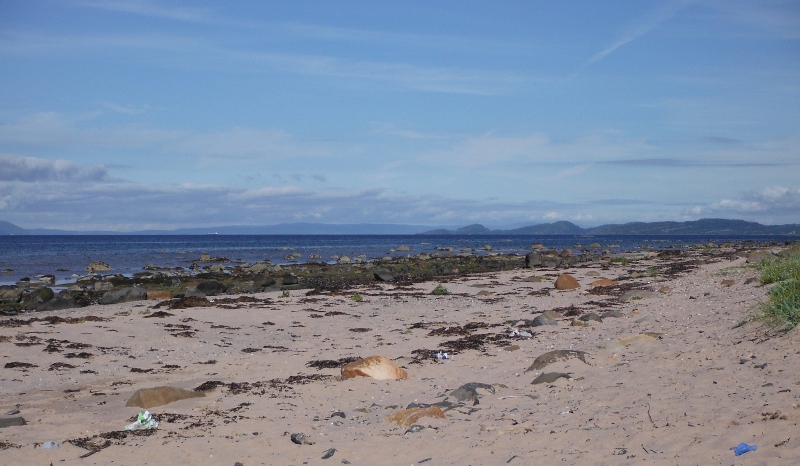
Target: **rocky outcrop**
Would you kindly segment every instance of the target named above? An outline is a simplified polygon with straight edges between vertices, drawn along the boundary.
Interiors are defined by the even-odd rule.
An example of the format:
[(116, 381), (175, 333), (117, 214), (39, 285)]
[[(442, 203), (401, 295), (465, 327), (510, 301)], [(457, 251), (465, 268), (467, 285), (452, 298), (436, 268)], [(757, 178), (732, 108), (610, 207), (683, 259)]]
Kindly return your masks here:
[(96, 272), (103, 271), (107, 271), (111, 270), (110, 264), (100, 261), (96, 261), (91, 263), (86, 267), (86, 271), (91, 274)]

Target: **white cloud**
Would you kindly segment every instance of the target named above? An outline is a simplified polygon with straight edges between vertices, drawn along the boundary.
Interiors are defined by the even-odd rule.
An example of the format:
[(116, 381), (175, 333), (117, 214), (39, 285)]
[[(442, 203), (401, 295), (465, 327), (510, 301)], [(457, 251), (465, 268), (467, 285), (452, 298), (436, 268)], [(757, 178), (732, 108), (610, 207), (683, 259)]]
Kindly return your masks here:
[(764, 188), (760, 191), (754, 191), (743, 193), (739, 199), (723, 199), (715, 203), (704, 205), (695, 205), (684, 210), (683, 214), (694, 217), (703, 216), (728, 216), (770, 223), (800, 223), (800, 188), (789, 188), (781, 186)]

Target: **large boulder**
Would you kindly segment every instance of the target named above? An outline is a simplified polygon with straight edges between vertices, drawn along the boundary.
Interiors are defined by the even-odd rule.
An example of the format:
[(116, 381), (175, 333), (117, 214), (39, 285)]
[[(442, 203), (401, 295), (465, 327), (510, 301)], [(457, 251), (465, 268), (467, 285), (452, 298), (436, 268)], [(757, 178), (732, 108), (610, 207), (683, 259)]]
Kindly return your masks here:
[(373, 378), (379, 380), (389, 380), (404, 379), (408, 377), (407, 372), (397, 366), (389, 359), (384, 357), (375, 355), (355, 361), (344, 366), (341, 370), (341, 375), (345, 378), (352, 378), (361, 376)]
[(147, 299), (147, 290), (140, 287), (123, 287), (125, 288), (116, 289), (105, 292), (102, 296), (100, 302), (102, 304), (113, 304), (136, 301)]
[(0, 288), (0, 304), (11, 303), (16, 303), (20, 302), (24, 289), (17, 285), (2, 285)]
[(52, 299), (55, 295), (52, 289), (47, 287), (43, 287), (32, 291), (23, 299), (23, 306), (25, 309), (29, 309), (33, 310), (38, 308)]
[(196, 290), (202, 293), (207, 296), (212, 296), (224, 293), (228, 288), (222, 283), (216, 280), (203, 280), (196, 286)]
[(395, 279), (394, 275), (389, 271), (385, 269), (376, 269), (373, 273), (374, 278), (379, 281), (388, 282), (393, 282)]
[(52, 311), (76, 308), (81, 307), (81, 306), (71, 294), (67, 293), (63, 293), (56, 296), (52, 299), (43, 304), (36, 309), (38, 311)]
[(568, 274), (562, 274), (558, 276), (555, 282), (555, 288), (559, 290), (570, 290), (580, 288), (580, 285), (576, 279), (572, 276)]
[(525, 268), (532, 268), (538, 266), (542, 264), (542, 255), (538, 252), (531, 252), (526, 255), (525, 260)]

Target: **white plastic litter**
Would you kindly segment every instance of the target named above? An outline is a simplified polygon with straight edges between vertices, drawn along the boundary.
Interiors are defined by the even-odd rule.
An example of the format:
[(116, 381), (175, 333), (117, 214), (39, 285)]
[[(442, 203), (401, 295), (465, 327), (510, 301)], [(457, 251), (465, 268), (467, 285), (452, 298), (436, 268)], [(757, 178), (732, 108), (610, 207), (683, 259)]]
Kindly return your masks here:
[(125, 430), (136, 430), (153, 429), (157, 428), (159, 423), (154, 419), (149, 411), (145, 411), (139, 413), (137, 420), (132, 423), (125, 426)]
[(48, 441), (43, 443), (42, 443), (39, 448), (42, 449), (58, 449), (59, 447), (59, 443), (57, 442), (52, 441)]
[(440, 351), (436, 355), (436, 359), (439, 360), (445, 359), (449, 359), (449, 357), (448, 353), (444, 353)]

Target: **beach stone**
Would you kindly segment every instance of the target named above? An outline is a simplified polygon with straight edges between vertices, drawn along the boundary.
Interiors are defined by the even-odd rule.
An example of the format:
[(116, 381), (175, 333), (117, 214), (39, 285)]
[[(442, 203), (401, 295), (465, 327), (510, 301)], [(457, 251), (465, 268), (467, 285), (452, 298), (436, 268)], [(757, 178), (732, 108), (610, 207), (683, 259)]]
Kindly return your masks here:
[(163, 387), (147, 388), (137, 390), (126, 403), (126, 407), (137, 407), (145, 409), (166, 405), (180, 400), (206, 396), (204, 392), (184, 389), (174, 387), (162, 386)]
[(592, 287), (597, 287), (614, 286), (618, 283), (614, 281), (609, 279), (602, 278), (594, 281), (591, 284)]
[(312, 445), (316, 442), (311, 441), (305, 434), (301, 433), (294, 433), (290, 435), (290, 437), (291, 441), (296, 444), (301, 445)]
[(91, 273), (102, 271), (107, 271), (111, 270), (110, 265), (104, 262), (100, 261), (95, 261), (86, 266), (86, 272)]
[(657, 297), (657, 293), (652, 291), (639, 289), (637, 290), (630, 290), (624, 293), (619, 298), (619, 300), (624, 302), (636, 299), (645, 299)]
[(595, 313), (589, 313), (584, 315), (579, 318), (580, 321), (589, 322), (589, 321), (602, 322), (602, 317)]
[(39, 312), (62, 310), (82, 307), (71, 294), (66, 293), (64, 294), (60, 294), (56, 296), (36, 309)]
[(564, 316), (558, 312), (553, 310), (546, 310), (540, 315), (551, 319), (558, 319)]
[(31, 291), (22, 301), (23, 306), (27, 309), (36, 309), (43, 304), (51, 300), (55, 295), (52, 289), (46, 287)]
[(589, 248), (595, 249), (599, 249), (602, 247), (600, 243), (594, 242), (589, 245)]
[(639, 342), (646, 341), (650, 341), (660, 339), (663, 334), (652, 332), (646, 332), (641, 334), (628, 336), (617, 340), (617, 343), (623, 346)]
[(561, 378), (571, 379), (570, 375), (566, 373), (554, 372), (550, 372), (548, 373), (542, 373), (531, 382), (531, 384), (535, 384), (552, 383)]
[(43, 275), (39, 277), (39, 281), (43, 284), (51, 285), (55, 285), (56, 281), (56, 277), (53, 275), (47, 274), (49, 275)]
[(663, 286), (659, 288), (658, 292), (662, 294), (664, 294), (668, 293), (672, 291), (670, 287), (664, 286)]
[(586, 273), (587, 278), (588, 277), (596, 277), (600, 276), (600, 273), (597, 271), (590, 271)]
[(449, 395), (450, 396), (461, 402), (472, 402), (473, 404), (477, 404), (480, 396), (476, 389), (482, 389), (494, 394), (495, 390), (494, 386), (489, 384), (474, 382), (467, 383), (452, 391)]
[(576, 319), (572, 319), (570, 322), (570, 326), (577, 327), (585, 327), (589, 325), (587, 323)]
[(558, 255), (554, 253), (544, 254), (541, 257), (541, 266), (546, 267), (553, 268), (557, 267), (562, 264), (562, 258), (558, 256)]
[(558, 325), (558, 321), (550, 317), (543, 315), (539, 315), (533, 319), (531, 325), (534, 327), (549, 325)]
[(24, 426), (28, 424), (23, 417), (12, 417), (10, 418), (0, 418), (0, 428), (3, 428), (15, 426)]
[(621, 311), (617, 310), (612, 310), (610, 311), (604, 312), (602, 316), (604, 318), (620, 318), (624, 316), (624, 315)]
[(299, 278), (295, 275), (291, 273), (286, 273), (283, 278), (283, 285), (297, 285), (299, 282)]
[(386, 421), (393, 423), (401, 427), (409, 427), (415, 424), (420, 419), (424, 417), (429, 417), (446, 419), (446, 417), (439, 406), (429, 406), (427, 407), (418, 407), (402, 410), (385, 418)]
[(520, 346), (518, 345), (509, 345), (511, 346), (507, 346), (500, 348), (504, 351), (511, 352), (516, 351), (520, 349)]
[(529, 269), (542, 264), (542, 254), (538, 252), (533, 252), (526, 254), (525, 261), (525, 267)]
[(541, 355), (535, 359), (531, 366), (526, 369), (525, 372), (540, 370), (548, 365), (559, 361), (563, 361), (576, 358), (586, 363), (585, 356), (587, 352), (575, 350), (554, 350)]
[(394, 275), (386, 269), (376, 269), (373, 273), (374, 278), (379, 281), (386, 282), (393, 282), (395, 279)]
[(730, 279), (726, 279), (721, 281), (721, 285), (725, 287), (729, 287), (733, 286), (736, 282), (735, 281)]
[(396, 251), (401, 252), (409, 251), (410, 250), (408, 246), (403, 245), (396, 247)]
[(382, 356), (374, 355), (345, 365), (341, 370), (341, 375), (347, 379), (360, 376), (369, 377), (379, 380), (391, 380), (404, 379), (408, 377), (407, 372), (397, 366), (390, 360)]
[(18, 303), (20, 300), (24, 290), (23, 288), (17, 285), (0, 285), (0, 303)]
[(212, 296), (223, 293), (227, 290), (226, 286), (220, 282), (216, 280), (204, 280), (196, 285), (195, 289), (200, 292), (207, 296)]
[(108, 291), (103, 294), (100, 301), (101, 304), (113, 304), (136, 301), (147, 299), (147, 292), (144, 288), (138, 287), (127, 287)]
[(523, 279), (523, 281), (528, 282), (534, 283), (538, 283), (542, 281), (542, 278), (537, 276), (530, 276)]
[(555, 282), (555, 288), (559, 290), (570, 290), (580, 288), (580, 285), (576, 279), (572, 276), (568, 274), (562, 274), (558, 276)]

